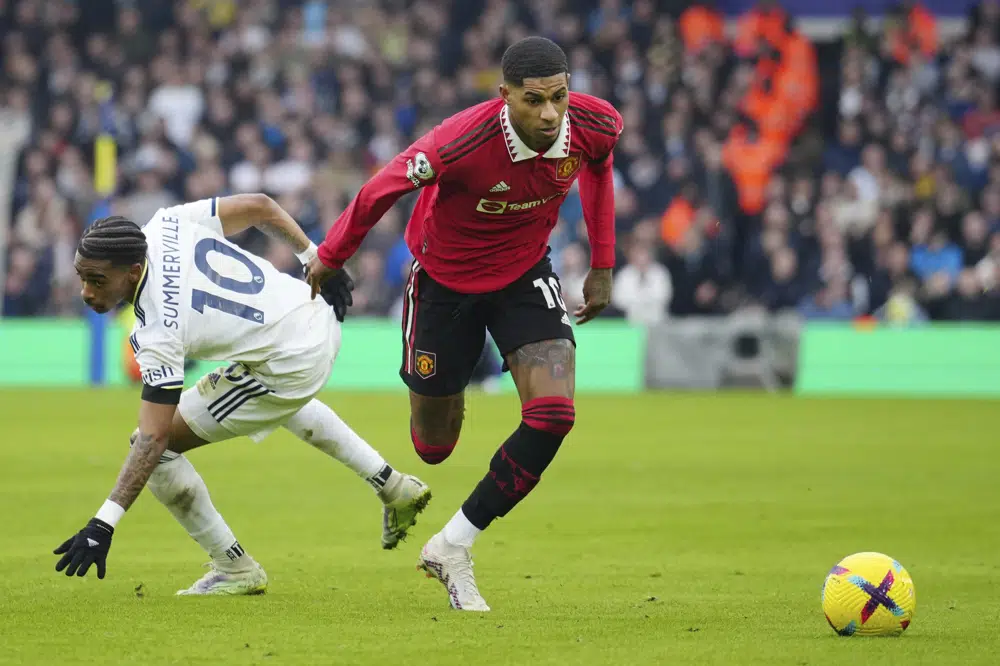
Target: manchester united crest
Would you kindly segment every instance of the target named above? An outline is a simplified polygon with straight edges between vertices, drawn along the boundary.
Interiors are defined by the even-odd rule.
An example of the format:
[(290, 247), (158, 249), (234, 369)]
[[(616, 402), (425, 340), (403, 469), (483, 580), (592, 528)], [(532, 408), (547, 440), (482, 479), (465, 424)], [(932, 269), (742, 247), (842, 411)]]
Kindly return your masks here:
[(559, 180), (568, 180), (576, 174), (580, 167), (581, 159), (579, 154), (571, 154), (566, 157), (559, 160), (556, 166), (556, 175)]
[(427, 352), (416, 350), (414, 367), (417, 375), (424, 379), (428, 379), (436, 374), (436, 354), (431, 352)]

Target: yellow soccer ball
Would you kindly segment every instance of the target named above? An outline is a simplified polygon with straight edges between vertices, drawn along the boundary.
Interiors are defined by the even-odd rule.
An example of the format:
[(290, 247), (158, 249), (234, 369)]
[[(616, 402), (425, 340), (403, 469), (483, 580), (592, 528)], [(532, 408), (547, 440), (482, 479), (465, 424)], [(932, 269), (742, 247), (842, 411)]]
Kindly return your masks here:
[(905, 630), (912, 620), (916, 602), (914, 585), (911, 576), (901, 564), (889, 556), (874, 552), (861, 552), (846, 557), (830, 570), (824, 582), (822, 594), (822, 607), (828, 623), (841, 636), (863, 635), (868, 636), (896, 635)]

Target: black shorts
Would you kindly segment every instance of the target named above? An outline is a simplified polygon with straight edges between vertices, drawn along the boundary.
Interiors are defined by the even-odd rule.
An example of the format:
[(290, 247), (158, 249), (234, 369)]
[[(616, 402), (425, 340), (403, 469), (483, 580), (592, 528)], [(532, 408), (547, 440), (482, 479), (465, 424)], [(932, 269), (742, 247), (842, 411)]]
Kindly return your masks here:
[(519, 279), (501, 290), (484, 294), (462, 294), (437, 283), (415, 262), (405, 289), (402, 327), (403, 335), (403, 359), (400, 376), (410, 389), (421, 396), (439, 397), (461, 393), (469, 383), (484, 347), (487, 328), (503, 357), (529, 343), (552, 339), (575, 340), (558, 279), (547, 256)]

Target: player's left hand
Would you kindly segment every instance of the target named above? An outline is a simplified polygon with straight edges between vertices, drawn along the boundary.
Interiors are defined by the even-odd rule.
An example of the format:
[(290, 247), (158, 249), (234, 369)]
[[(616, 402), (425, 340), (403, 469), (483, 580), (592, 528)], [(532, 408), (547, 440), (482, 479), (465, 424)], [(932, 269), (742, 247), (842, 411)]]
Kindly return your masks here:
[(584, 303), (577, 307), (573, 314), (577, 319), (577, 324), (581, 325), (593, 319), (610, 304), (613, 280), (612, 279), (612, 269), (591, 269), (588, 273), (583, 286)]
[(56, 571), (66, 570), (66, 576), (76, 575), (82, 577), (86, 574), (92, 564), (96, 565), (97, 577), (102, 580), (105, 576), (107, 556), (111, 545), (111, 541), (114, 530), (112, 526), (97, 518), (92, 518), (84, 528), (53, 551), (57, 555), (63, 555), (55, 566)]

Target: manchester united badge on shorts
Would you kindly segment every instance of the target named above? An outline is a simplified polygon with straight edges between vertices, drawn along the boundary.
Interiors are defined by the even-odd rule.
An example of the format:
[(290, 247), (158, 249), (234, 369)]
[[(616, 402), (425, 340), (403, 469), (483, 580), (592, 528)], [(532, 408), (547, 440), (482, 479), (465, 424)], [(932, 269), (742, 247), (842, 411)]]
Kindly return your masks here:
[(415, 355), (415, 363), (414, 365), (416, 374), (423, 379), (428, 379), (432, 377), (436, 374), (436, 355), (435, 353), (416, 350)]
[(567, 180), (574, 176), (579, 169), (581, 164), (581, 159), (580, 154), (571, 154), (566, 157), (559, 159), (556, 165), (556, 175), (559, 180)]

